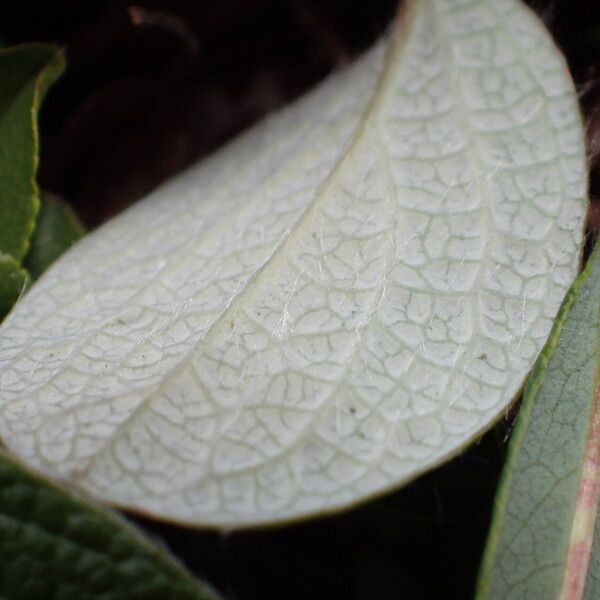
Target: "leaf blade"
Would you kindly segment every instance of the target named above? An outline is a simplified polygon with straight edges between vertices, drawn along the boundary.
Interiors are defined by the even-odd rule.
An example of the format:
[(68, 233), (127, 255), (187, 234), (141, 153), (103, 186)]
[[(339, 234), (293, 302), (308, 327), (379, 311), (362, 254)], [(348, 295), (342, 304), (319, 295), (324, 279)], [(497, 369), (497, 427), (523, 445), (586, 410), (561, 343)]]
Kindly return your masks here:
[(598, 499), (598, 381), (600, 358), (600, 248), (597, 248), (566, 298), (550, 339), (528, 382), (496, 500), (493, 520), (479, 577), (478, 598), (538, 597), (575, 599), (582, 597)]
[[(455, 2), (409, 1), (401, 26), (348, 73), (340, 74), (298, 105), (258, 127), (80, 243), (39, 282), (0, 332), (0, 343), (7, 338), (0, 404), (0, 434), (21, 457), (75, 482), (105, 500), (184, 522), (237, 527), (330, 512), (395, 488), (457, 452), (490, 425), (516, 393), (545, 340), (562, 299), (577, 270), (585, 209), (585, 154), (576, 98), (563, 61), (538, 21), (520, 3), (479, 0), (466, 7)], [(59, 410), (50, 422), (35, 415), (18, 433), (13, 426), (24, 394)], [(97, 411), (104, 437), (94, 439), (80, 423), (87, 411)], [(31, 355), (44, 365), (31, 374)]]
[(0, 50), (0, 79), (2, 86), (0, 97), (0, 179), (3, 183), (0, 193), (0, 213), (3, 217), (0, 223), (0, 251), (20, 261), (26, 253), (39, 206), (39, 193), (35, 179), (37, 170), (39, 147), (37, 123), (37, 113), (48, 87), (64, 71), (64, 60), (54, 47), (38, 44), (30, 44)]
[(42, 480), (1, 452), (0, 457), (0, 555), (4, 567), (0, 571), (0, 593), (5, 600), (75, 597), (92, 600), (101, 597), (110, 600), (164, 600), (216, 600), (216, 594), (196, 581), (177, 563), (117, 515), (90, 505), (78, 497)]

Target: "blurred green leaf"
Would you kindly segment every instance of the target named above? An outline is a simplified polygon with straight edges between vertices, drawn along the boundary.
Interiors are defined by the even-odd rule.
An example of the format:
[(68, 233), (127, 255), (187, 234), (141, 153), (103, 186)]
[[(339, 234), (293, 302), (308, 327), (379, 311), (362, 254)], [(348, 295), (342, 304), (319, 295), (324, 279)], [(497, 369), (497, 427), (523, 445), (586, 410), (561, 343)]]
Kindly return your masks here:
[(91, 505), (75, 494), (64, 491), (29, 471), (0, 451), (0, 576), (0, 599), (5, 600), (206, 600), (219, 598), (214, 591), (197, 581), (176, 562), (115, 513)]
[(37, 125), (37, 113), (46, 90), (64, 69), (64, 60), (55, 48), (44, 45), (32, 44), (0, 50), (0, 181), (0, 251), (20, 261), (26, 253), (34, 226), (39, 204), (37, 185), (35, 179), (38, 162), (39, 145)]
[(0, 320), (2, 320), (10, 310), (17, 300), (25, 288), (28, 280), (28, 274), (18, 263), (13, 257), (5, 254), (0, 254)]
[(86, 232), (83, 226), (69, 205), (56, 196), (44, 192), (41, 197), (40, 210), (37, 221), (37, 225), (33, 233), (29, 251), (24, 261), (24, 265), (34, 280), (38, 278), (55, 260)]
[[(598, 392), (600, 361), (600, 249), (599, 245), (564, 301), (551, 336), (528, 381), (496, 499), (491, 529), (478, 582), (478, 600), (528, 598), (576, 600), (583, 597), (598, 500), (600, 468), (600, 398)], [(590, 599), (599, 597), (592, 587), (600, 576), (600, 548), (597, 543), (590, 565), (594, 570), (585, 597)]]

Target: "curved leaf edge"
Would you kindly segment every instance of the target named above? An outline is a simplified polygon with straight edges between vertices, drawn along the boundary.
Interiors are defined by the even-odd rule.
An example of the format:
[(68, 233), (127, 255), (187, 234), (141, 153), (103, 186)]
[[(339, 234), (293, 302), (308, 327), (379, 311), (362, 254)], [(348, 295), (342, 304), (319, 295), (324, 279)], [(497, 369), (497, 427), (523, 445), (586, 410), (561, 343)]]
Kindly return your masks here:
[[(61, 484), (48, 478), (43, 474), (25, 464), (12, 454), (0, 443), (0, 480), (5, 491), (5, 481), (24, 482), (26, 485), (40, 487), (68, 509), (68, 514), (72, 515), (84, 513), (96, 519), (113, 532), (120, 531), (127, 536), (128, 542), (159, 567), (168, 575), (182, 583), (186, 597), (202, 600), (220, 600), (221, 596), (206, 582), (195, 578), (176, 557), (160, 546), (152, 542), (143, 531), (118, 513), (96, 503), (93, 499), (86, 496), (80, 491), (71, 486)], [(6, 507), (2, 502), (2, 496), (0, 492), (0, 522), (7, 513)], [(27, 521), (23, 525), (36, 527), (36, 523)], [(60, 538), (60, 534), (51, 531), (49, 535)], [(18, 516), (12, 518), (18, 521)]]
[[(597, 243), (584, 268), (567, 293), (559, 310), (549, 337), (525, 383), (522, 401), (511, 435), (506, 457), (502, 470), (494, 499), (490, 526), (477, 579), (475, 596), (476, 600), (485, 600), (488, 596), (495, 557), (502, 529), (503, 519), (506, 511), (518, 455), (529, 423), (535, 400), (544, 380), (544, 376), (558, 343), (563, 328), (580, 289), (592, 271), (592, 261), (600, 259), (600, 244)], [(596, 376), (600, 382), (600, 371)], [(590, 413), (594, 409), (591, 404)]]
[(3, 55), (8, 55), (26, 51), (39, 51), (48, 53), (47, 63), (36, 73), (33, 82), (33, 92), (30, 113), (30, 129), (32, 140), (32, 149), (30, 179), (29, 181), (33, 211), (32, 216), (25, 228), (25, 237), (15, 257), (18, 261), (22, 260), (28, 252), (30, 244), (30, 239), (36, 226), (36, 221), (40, 206), (40, 191), (37, 182), (37, 175), (40, 159), (40, 136), (38, 124), (38, 114), (45, 96), (51, 85), (62, 75), (66, 68), (66, 60), (62, 51), (55, 45), (43, 43), (25, 43), (12, 46), (0, 48)]
[[(438, 460), (429, 464), (398, 484), (391, 483), (388, 487), (379, 489), (371, 495), (363, 496), (354, 501), (325, 508), (320, 511), (309, 510), (305, 513), (260, 522), (252, 521), (238, 523), (233, 527), (217, 523), (200, 523), (190, 520), (174, 518), (100, 497), (102, 504), (136, 515), (192, 529), (204, 530), (233, 531), (253, 529), (270, 529), (329, 516), (357, 508), (411, 484), (415, 480), (424, 474), (437, 468), (453, 459), (478, 440), (484, 434), (495, 426), (510, 409), (521, 395), (524, 389), (527, 390), (531, 377), (552, 339), (559, 320), (564, 319), (563, 310), (569, 299), (570, 293), (568, 293), (557, 316), (548, 342), (538, 357), (530, 374), (524, 378), (519, 389), (507, 406), (503, 407), (492, 417), (488, 423), (477, 430), (466, 440)], [(401, 29), (411, 12), (410, 7), (415, 4), (415, 0), (404, 0), (391, 29)], [(397, 30), (398, 39), (388, 47), (387, 54), (398, 51), (398, 47), (404, 43), (402, 37)], [(557, 53), (568, 73), (568, 67), (563, 55), (557, 49)], [(536, 12), (525, 4), (523, 8), (535, 16)], [(372, 98), (365, 110), (365, 114), (372, 110)], [(78, 248), (74, 247), (68, 252), (76, 252)], [(337, 162), (333, 168), (334, 172), (338, 166)], [(360, 132), (360, 128), (354, 135), (355, 136)], [(377, 97), (378, 91), (373, 96)], [(579, 118), (583, 122), (581, 114)], [(350, 148), (354, 141), (349, 144)]]
[[(276, 529), (342, 514), (359, 508), (393, 493), (400, 491), (427, 473), (431, 472), (458, 457), (507, 416), (518, 401), (523, 398), (522, 404), (519, 408), (518, 418), (511, 434), (511, 439), (519, 434), (522, 438), (525, 417), (521, 417), (525, 396), (536, 393), (540, 383), (534, 392), (529, 389), (536, 374), (543, 371), (551, 353), (555, 346), (571, 306), (575, 299), (577, 292), (589, 270), (590, 256), (583, 267), (585, 246), (585, 234), (588, 219), (584, 219), (582, 225), (582, 243), (580, 249), (580, 273), (565, 296), (557, 314), (548, 340), (535, 361), (531, 371), (524, 379), (520, 387), (506, 407), (502, 408), (487, 424), (476, 431), (467, 439), (447, 454), (398, 484), (381, 489), (370, 495), (359, 498), (342, 506), (334, 506), (318, 511), (311, 510), (303, 514), (260, 522), (253, 521), (237, 523), (235, 527), (214, 523), (199, 523), (192, 520), (171, 518), (160, 513), (141, 509), (127, 504), (101, 498), (103, 504), (126, 513), (189, 529), (201, 531), (219, 531), (227, 533), (233, 531), (255, 531)], [(414, 13), (414, 6), (418, 0), (403, 0), (400, 5), (386, 35), (396, 35), (396, 40), (387, 48), (384, 64), (389, 60), (390, 53), (400, 52), (404, 41), (403, 30), (411, 26), (409, 22)], [(570, 73), (567, 60), (549, 31), (545, 31), (554, 44), (557, 56), (566, 72)], [(508, 482), (503, 482), (506, 466), (511, 458), (511, 447), (509, 447), (499, 486), (508, 488)], [(540, 18), (537, 11), (523, 2), (523, 9), (529, 12), (537, 24)], [(581, 131), (585, 131), (585, 122), (583, 114), (580, 110), (578, 115)], [(372, 98), (365, 108), (365, 115), (372, 109)], [(499, 500), (500, 490), (494, 499), (494, 514)], [(481, 563), (488, 559), (488, 542)], [(585, 197), (589, 198), (589, 179), (585, 189)], [(600, 244), (596, 244), (594, 252), (600, 252)], [(585, 155), (585, 161), (589, 168), (589, 156)], [(375, 89), (373, 99), (380, 94)], [(253, 126), (260, 126), (262, 121)], [(360, 129), (353, 136), (360, 134)], [(529, 405), (528, 412), (532, 411)]]

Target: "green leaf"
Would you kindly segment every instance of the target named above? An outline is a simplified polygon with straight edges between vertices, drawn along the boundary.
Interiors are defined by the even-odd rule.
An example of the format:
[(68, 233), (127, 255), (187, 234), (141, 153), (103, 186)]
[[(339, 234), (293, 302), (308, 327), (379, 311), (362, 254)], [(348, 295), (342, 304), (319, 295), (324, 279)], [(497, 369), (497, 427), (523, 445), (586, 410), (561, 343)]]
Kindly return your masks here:
[(73, 245), (85, 232), (84, 227), (68, 204), (56, 196), (44, 192), (41, 197), (40, 209), (37, 220), (37, 225), (33, 233), (29, 251), (24, 260), (24, 264), (34, 281), (61, 255)]
[(0, 253), (0, 321), (5, 317), (23, 292), (28, 282), (28, 274), (17, 262), (12, 256)]
[(38, 162), (39, 146), (37, 123), (37, 114), (43, 97), (48, 87), (60, 74), (64, 68), (64, 60), (58, 51), (51, 46), (30, 44), (0, 50), (0, 252), (14, 257), (17, 261), (21, 261), (29, 246), (29, 239), (34, 228), (39, 202), (37, 185), (35, 180)]
[(199, 583), (164, 551), (151, 543), (136, 529), (112, 512), (92, 506), (74, 493), (64, 491), (29, 471), (4, 452), (0, 452), (0, 596), (4, 600), (203, 600), (216, 599), (217, 595), (205, 585)]
[[(573, 600), (582, 598), (598, 500), (600, 469), (600, 397), (598, 393), (600, 366), (600, 246), (598, 246), (564, 301), (550, 338), (527, 383), (496, 500), (491, 529), (480, 573), (478, 588), (478, 600), (528, 598)], [(589, 588), (595, 587), (600, 576), (600, 548), (595, 547)], [(597, 590), (586, 598), (598, 598)]]
[(240, 527), (292, 520), (347, 508), (405, 484), (457, 453), (496, 421), (519, 391), (544, 344), (561, 303), (578, 270), (586, 209), (586, 155), (577, 97), (563, 59), (540, 21), (517, 0), (409, 0), (388, 35), (347, 71), (338, 73), (301, 101), (270, 118), (81, 241), (42, 276), (0, 328), (0, 435), (13, 452), (45, 473), (71, 481), (106, 502), (193, 525)]

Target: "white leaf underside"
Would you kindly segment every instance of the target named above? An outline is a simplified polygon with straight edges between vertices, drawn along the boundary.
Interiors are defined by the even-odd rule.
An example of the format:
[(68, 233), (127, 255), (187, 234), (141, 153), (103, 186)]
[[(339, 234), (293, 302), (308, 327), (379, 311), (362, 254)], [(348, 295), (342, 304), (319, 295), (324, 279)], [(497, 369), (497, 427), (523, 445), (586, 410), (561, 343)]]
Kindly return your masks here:
[(578, 269), (586, 206), (586, 161), (576, 97), (562, 57), (537, 19), (516, 0), (415, 0), (387, 38), (347, 71), (336, 74), (310, 95), (250, 131), (77, 244), (25, 296), (0, 329), (0, 435), (10, 449), (34, 467), (75, 484), (103, 500), (165, 518), (198, 525), (235, 527), (288, 520), (343, 508), (399, 486), (456, 453), (491, 424), (516, 395), (546, 339), (559, 306)]

